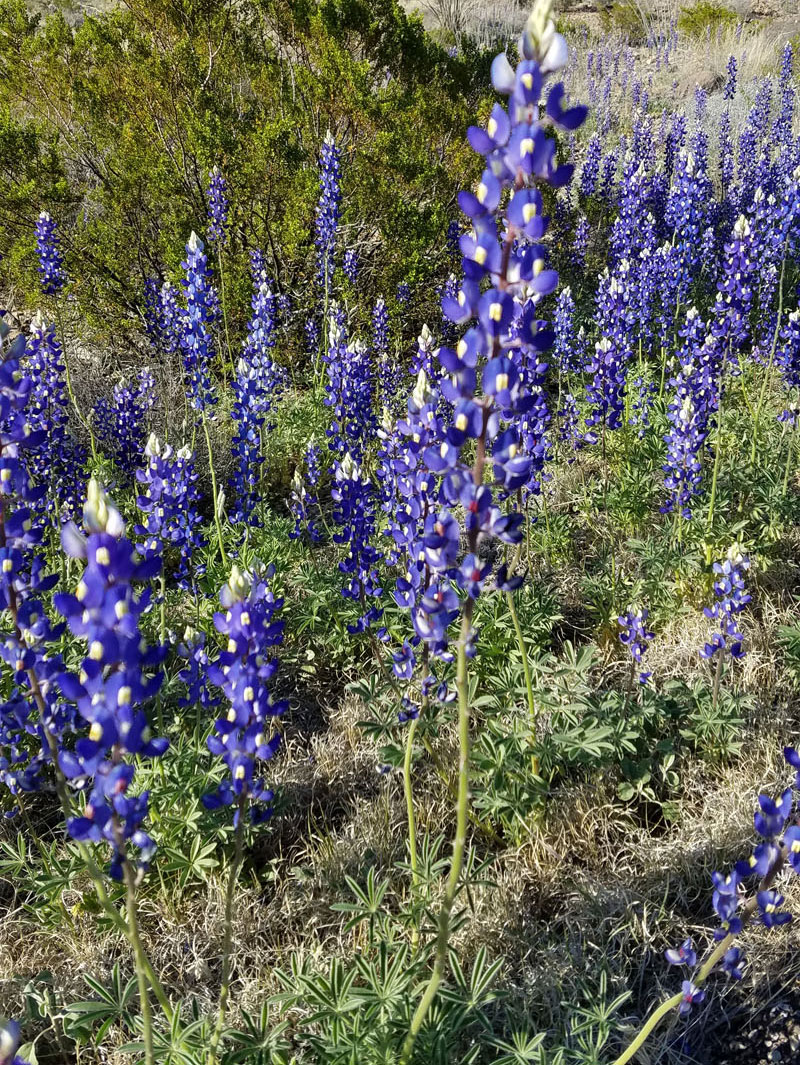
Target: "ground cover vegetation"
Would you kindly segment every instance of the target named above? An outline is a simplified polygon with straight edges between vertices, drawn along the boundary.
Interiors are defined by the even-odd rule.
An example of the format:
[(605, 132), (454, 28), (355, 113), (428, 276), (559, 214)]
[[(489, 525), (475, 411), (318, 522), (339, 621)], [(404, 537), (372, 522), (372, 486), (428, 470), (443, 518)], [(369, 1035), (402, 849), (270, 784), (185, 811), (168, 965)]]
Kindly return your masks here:
[(800, 899), (798, 529), (800, 514), (800, 170), (794, 49), (704, 3), (669, 21), (638, 18), (637, 43), (558, 20), (546, 0), (488, 52), (467, 30), (430, 32), (391, 2), (137, 2), (73, 25), (3, 0), (0, 10), (2, 364), (0, 368), (0, 809), (0, 1064), (76, 1062), (578, 1065), (727, 1060), (736, 1023), (790, 994), (799, 973), (792, 915)]

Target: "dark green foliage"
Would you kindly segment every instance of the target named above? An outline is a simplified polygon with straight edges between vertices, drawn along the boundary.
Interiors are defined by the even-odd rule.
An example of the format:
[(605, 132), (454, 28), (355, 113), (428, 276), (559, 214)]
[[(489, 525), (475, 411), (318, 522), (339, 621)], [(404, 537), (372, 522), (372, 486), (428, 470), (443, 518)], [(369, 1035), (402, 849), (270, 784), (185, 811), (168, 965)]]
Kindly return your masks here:
[(215, 3), (139, 0), (71, 29), (58, 14), (43, 21), (26, 16), (23, 0), (4, 0), (0, 6), (0, 138), (5, 176), (0, 197), (4, 283), (19, 285), (31, 304), (37, 300), (30, 227), (39, 211), (46, 208), (58, 219), (80, 309), (107, 338), (129, 329), (139, 312), (146, 276), (175, 276), (188, 233), (204, 228), (207, 173), (217, 163), (227, 174), (234, 206), (233, 246), (226, 255), (231, 323), (243, 325), (249, 305), (246, 250), (264, 247), (280, 291), (306, 292), (311, 274), (310, 235), (316, 191), (316, 160), (325, 129), (332, 128), (344, 149), (345, 241), (374, 263), (366, 282), (376, 291), (391, 290), (404, 277), (418, 283), (431, 277), (438, 263), (429, 250), (443, 239), (455, 189), (469, 180), (474, 163), (462, 135), (486, 72), (473, 56), (451, 60), (394, 1), (262, 2), (241, 8)]

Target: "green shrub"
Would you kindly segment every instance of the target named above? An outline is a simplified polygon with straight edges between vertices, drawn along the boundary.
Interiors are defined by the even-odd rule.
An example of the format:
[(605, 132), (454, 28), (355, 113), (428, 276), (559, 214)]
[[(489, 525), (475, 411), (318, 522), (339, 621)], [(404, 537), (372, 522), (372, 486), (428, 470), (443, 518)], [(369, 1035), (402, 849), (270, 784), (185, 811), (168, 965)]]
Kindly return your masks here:
[(712, 0), (699, 0), (693, 6), (682, 8), (678, 21), (678, 27), (680, 31), (691, 36), (700, 37), (707, 33), (735, 25), (738, 19), (736, 13), (729, 8)]

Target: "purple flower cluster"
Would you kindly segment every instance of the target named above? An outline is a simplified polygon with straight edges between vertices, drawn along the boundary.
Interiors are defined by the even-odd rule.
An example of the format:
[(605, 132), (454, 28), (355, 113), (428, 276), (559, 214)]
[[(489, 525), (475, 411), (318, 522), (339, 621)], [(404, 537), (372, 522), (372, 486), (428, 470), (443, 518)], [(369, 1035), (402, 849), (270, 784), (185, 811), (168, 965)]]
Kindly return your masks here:
[(298, 539), (305, 534), (313, 544), (322, 541), (322, 532), (320, 528), (320, 512), (317, 491), (321, 474), (320, 457), (320, 447), (311, 439), (305, 451), (305, 478), (299, 467), (296, 469), (292, 483), (291, 508), (295, 523), (294, 529), (289, 533), (291, 539)]
[(335, 543), (347, 545), (348, 554), (339, 564), (339, 569), (349, 579), (342, 591), (343, 596), (359, 604), (362, 613), (356, 623), (347, 625), (350, 633), (363, 632), (381, 616), (378, 608), (368, 606), (368, 599), (381, 597), (382, 589), (378, 578), (377, 567), (382, 558), (381, 552), (373, 546), (376, 530), (376, 501), (374, 487), (350, 454), (346, 454), (334, 464), (334, 483), (330, 493), (334, 503), (333, 519), (340, 531), (332, 536)]
[(67, 279), (60, 247), (56, 223), (48, 213), (43, 211), (39, 216), (35, 225), (35, 234), (39, 276), (42, 292), (46, 295), (56, 295), (61, 291), (66, 283)]
[(161, 558), (163, 566), (167, 564), (172, 550), (176, 551), (175, 578), (179, 587), (188, 588), (204, 571), (204, 566), (193, 559), (194, 550), (206, 546), (202, 531), (203, 521), (198, 509), (200, 497), (192, 452), (186, 446), (176, 452), (168, 445), (164, 446), (152, 433), (145, 449), (146, 467), (136, 471), (136, 479), (140, 489), (136, 504), (144, 516), (144, 522), (135, 529), (137, 535), (144, 537), (143, 549), (147, 558)]
[(733, 545), (722, 563), (714, 563), (713, 570), (715, 577), (713, 585), (715, 600), (713, 606), (703, 608), (706, 618), (717, 622), (718, 628), (701, 651), (702, 658), (711, 659), (718, 655), (723, 658), (726, 653), (737, 660), (744, 656), (743, 637), (736, 618), (750, 601), (750, 596), (745, 589), (744, 574), (751, 564), (738, 545)]
[(332, 280), (336, 242), (340, 218), (341, 189), (340, 152), (329, 129), (324, 139), (319, 160), (319, 184), (320, 192), (316, 212), (316, 224), (315, 245), (317, 249), (317, 276), (320, 286), (327, 291)]
[(285, 712), (286, 702), (273, 700), (269, 684), (277, 669), (277, 662), (267, 657), (267, 649), (281, 643), (283, 636), (283, 622), (274, 619), (284, 600), (275, 598), (269, 586), (274, 571), (255, 561), (250, 569), (241, 572), (235, 565), (219, 596), (223, 611), (215, 614), (214, 623), (217, 630), (227, 638), (226, 648), (209, 670), (209, 679), (222, 690), (229, 708), (224, 716), (217, 719), (208, 742), (209, 750), (224, 761), (230, 773), (214, 792), (203, 797), (204, 805), (210, 809), (236, 804), (235, 824), (248, 807), (252, 821), (262, 821), (271, 816), (273, 794), (259, 775), (261, 764), (273, 756), (280, 742), (280, 734), (269, 735), (273, 720)]
[(356, 462), (361, 462), (377, 428), (373, 402), (374, 376), (369, 348), (359, 341), (348, 342), (343, 309), (334, 305), (330, 316), (328, 352), (325, 358), (327, 380), (324, 404), (332, 408), (332, 421), (328, 433), (331, 451), (343, 456), (348, 452)]
[(93, 412), (93, 423), (96, 437), (116, 463), (126, 480), (132, 480), (144, 457), (144, 450), (148, 435), (148, 415), (154, 405), (156, 396), (153, 375), (147, 367), (139, 372), (136, 382), (122, 381), (115, 385), (110, 399), (103, 397), (96, 403)]
[(31, 430), (39, 436), (40, 442), (30, 453), (28, 467), (36, 482), (47, 486), (47, 499), (55, 515), (72, 519), (79, 513), (85, 493), (87, 453), (70, 432), (64, 358), (53, 324), (47, 324), (38, 313), (31, 323), (25, 354), (25, 369), (32, 382), (27, 408), (27, 415)]
[(64, 696), (74, 703), (89, 732), (79, 737), (72, 750), (63, 745), (59, 753), (59, 767), (66, 777), (89, 793), (81, 815), (68, 819), (67, 830), (75, 840), (105, 841), (112, 847), (111, 877), (122, 880), (128, 840), (138, 849), (141, 867), (146, 867), (154, 851), (154, 843), (141, 826), (147, 814), (148, 793), (132, 793), (136, 759), (162, 756), (169, 741), (152, 737), (145, 707), (159, 690), (163, 677), (156, 669), (163, 657), (162, 647), (149, 648), (139, 628), (139, 618), (148, 605), (149, 592), (134, 593), (134, 582), (150, 580), (161, 566), (158, 559), (140, 560), (134, 544), (125, 537), (122, 518), (97, 481), (91, 480), (84, 510), (85, 535), (71, 522), (62, 530), (62, 544), (68, 555), (87, 562), (74, 593), (56, 593), (53, 604), (66, 621), (71, 633), (86, 644), (86, 653), (77, 672), (62, 672), (57, 681)]
[(10, 617), (11, 625), (0, 643), (0, 655), (11, 673), (0, 707), (0, 781), (14, 797), (39, 789), (59, 736), (72, 728), (74, 713), (58, 696), (56, 681), (64, 667), (60, 657), (48, 655), (48, 644), (63, 633), (63, 626), (52, 626), (40, 597), (54, 586), (56, 577), (46, 575), (40, 550), (44, 525), (34, 519), (45, 493), (45, 486), (36, 484), (27, 469), (28, 450), (41, 444), (42, 433), (31, 431), (26, 413), (33, 382), (21, 365), (26, 343), (22, 334), (7, 344), (9, 326), (0, 318), (0, 486), (0, 609)]
[[(647, 629), (648, 610), (644, 608), (631, 608), (627, 610), (625, 614), (618, 617), (618, 623), (621, 630), (619, 636), (621, 643), (629, 648), (632, 658), (633, 668), (641, 667), (643, 656), (654, 636), (653, 632)], [(639, 682), (644, 685), (651, 676), (650, 672), (639, 671)]]
[(285, 373), (272, 361), (271, 352), (275, 344), (275, 301), (267, 278), (254, 269), (255, 291), (252, 300), (252, 313), (242, 356), (238, 363), (234, 389), (233, 417), (236, 424), (236, 431), (231, 446), (236, 465), (232, 480), (232, 488), (237, 502), (231, 516), (234, 521), (256, 522), (255, 514), (260, 480), (259, 468), (263, 461), (262, 450), (263, 436), (273, 428), (266, 420), (285, 384)]
[(227, 196), (227, 182), (217, 166), (211, 170), (207, 194), (208, 202), (208, 217), (209, 221), (208, 234), (209, 241), (214, 244), (224, 245), (228, 238), (229, 210), (229, 202)]
[(186, 247), (186, 258), (182, 264), (185, 274), (183, 282), (186, 309), (182, 317), (180, 340), (188, 389), (189, 402), (196, 411), (201, 412), (216, 402), (211, 383), (210, 368), (215, 353), (211, 330), (211, 326), (216, 316), (216, 306), (210, 279), (210, 272), (202, 241), (193, 231)]

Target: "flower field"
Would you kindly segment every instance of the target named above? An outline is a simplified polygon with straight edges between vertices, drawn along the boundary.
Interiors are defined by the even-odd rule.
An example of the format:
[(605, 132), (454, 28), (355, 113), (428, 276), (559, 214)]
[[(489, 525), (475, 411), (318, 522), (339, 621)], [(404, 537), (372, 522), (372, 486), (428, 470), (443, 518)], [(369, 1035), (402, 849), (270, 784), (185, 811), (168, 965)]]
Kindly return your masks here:
[(800, 745), (800, 65), (797, 43), (714, 3), (667, 11), (615, 3), (599, 22), (553, 11), (551, 0), (474, 27), (457, 2), (426, 23), (391, 0), (140, 0), (88, 17), (32, 16), (22, 0), (1, 0), (0, 348), (0, 1065), (627, 1065), (799, 1061)]

